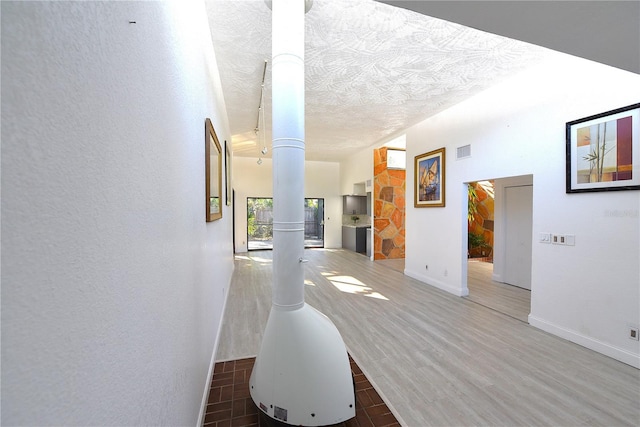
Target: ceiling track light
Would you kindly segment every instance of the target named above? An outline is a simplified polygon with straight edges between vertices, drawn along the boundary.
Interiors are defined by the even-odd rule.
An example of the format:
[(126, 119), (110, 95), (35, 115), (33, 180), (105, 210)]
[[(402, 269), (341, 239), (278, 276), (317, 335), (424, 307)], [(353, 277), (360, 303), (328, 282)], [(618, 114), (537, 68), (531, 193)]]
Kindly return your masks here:
[[(266, 132), (264, 104), (265, 80), (268, 61), (264, 60), (264, 65), (261, 86), (261, 92), (259, 104), (258, 109), (257, 121), (255, 129), (256, 136), (258, 137), (258, 143), (262, 142), (262, 148), (260, 152), (262, 155), (266, 155), (268, 153), (268, 149), (266, 145)], [(257, 163), (260, 165), (262, 164), (262, 159), (260, 158)], [(260, 130), (262, 130), (261, 136), (259, 134)]]

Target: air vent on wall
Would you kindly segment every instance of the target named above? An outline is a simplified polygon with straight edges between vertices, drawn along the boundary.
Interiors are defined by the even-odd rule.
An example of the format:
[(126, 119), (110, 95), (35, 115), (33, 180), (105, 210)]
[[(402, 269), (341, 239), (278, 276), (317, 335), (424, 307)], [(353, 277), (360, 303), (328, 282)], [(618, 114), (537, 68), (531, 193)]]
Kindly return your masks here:
[(464, 145), (466, 146), (457, 147), (456, 155), (456, 159), (462, 159), (467, 158), (471, 156), (471, 146), (469, 145)]

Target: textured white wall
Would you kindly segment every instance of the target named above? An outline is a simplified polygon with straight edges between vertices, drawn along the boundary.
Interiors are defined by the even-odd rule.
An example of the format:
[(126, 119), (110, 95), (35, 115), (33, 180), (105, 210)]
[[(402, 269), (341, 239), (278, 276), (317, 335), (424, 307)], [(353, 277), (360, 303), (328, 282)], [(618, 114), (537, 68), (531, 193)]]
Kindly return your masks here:
[(203, 3), (137, 2), (1, 2), (2, 63), (2, 425), (197, 425), (223, 310), (225, 292), (233, 270), (230, 209), (225, 208), (222, 220), (205, 224), (204, 187), (204, 117), (211, 117), (221, 140), (228, 139), (226, 115), (219, 91), (219, 83)]
[[(247, 222), (246, 203), (247, 197), (273, 197), (272, 160), (266, 157), (261, 165), (257, 164), (257, 158), (235, 157), (233, 161), (236, 218), (235, 229), (236, 252), (247, 252)], [(339, 194), (340, 164), (332, 162), (305, 161), (305, 186), (304, 193), (306, 198), (325, 198), (325, 248), (340, 248), (342, 240), (341, 233), (342, 200)]]
[[(373, 180), (373, 147), (369, 147), (348, 158), (340, 163), (341, 172), (340, 183), (340, 195), (347, 195), (354, 194), (354, 184), (359, 183), (366, 183), (367, 180)], [(372, 192), (372, 187), (367, 190)]]
[[(411, 128), (407, 135), (407, 154), (409, 158), (439, 147), (446, 147), (446, 208), (415, 209), (408, 199), (406, 221), (407, 225), (406, 274), (460, 296), (466, 289), (466, 241), (462, 234), (466, 227), (466, 182), (533, 174), (533, 244), (531, 324), (635, 366), (640, 366), (640, 348), (637, 341), (628, 339), (628, 325), (640, 322), (640, 272), (638, 268), (640, 221), (640, 193), (635, 191), (583, 194), (565, 194), (565, 126), (566, 122), (638, 102), (639, 75), (569, 56), (559, 55), (556, 63), (547, 63), (516, 77)], [(537, 243), (540, 232), (575, 234), (576, 244), (572, 247)], [(455, 161), (456, 148), (471, 143), (472, 158)], [(413, 180), (407, 180), (407, 198), (413, 197)], [(407, 164), (407, 177), (413, 177), (413, 161)], [(628, 212), (625, 216), (608, 216), (609, 211)]]

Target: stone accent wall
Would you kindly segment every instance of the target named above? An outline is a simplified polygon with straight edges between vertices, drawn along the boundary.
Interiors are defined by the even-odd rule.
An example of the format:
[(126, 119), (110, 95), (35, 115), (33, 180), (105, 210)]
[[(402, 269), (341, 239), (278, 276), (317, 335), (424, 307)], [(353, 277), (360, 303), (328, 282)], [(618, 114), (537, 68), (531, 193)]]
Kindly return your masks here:
[(474, 216), (474, 220), (469, 224), (468, 232), (482, 235), (485, 242), (491, 246), (490, 248), (480, 248), (470, 252), (470, 257), (475, 258), (479, 257), (492, 259), (492, 250), (494, 242), (494, 196), (490, 193), (481, 185), (477, 183), (470, 183), (475, 189), (478, 200), (476, 205), (477, 211)]
[(374, 150), (374, 202), (373, 241), (374, 260), (385, 259), (400, 259), (405, 258), (405, 194), (406, 170), (387, 169), (387, 147)]

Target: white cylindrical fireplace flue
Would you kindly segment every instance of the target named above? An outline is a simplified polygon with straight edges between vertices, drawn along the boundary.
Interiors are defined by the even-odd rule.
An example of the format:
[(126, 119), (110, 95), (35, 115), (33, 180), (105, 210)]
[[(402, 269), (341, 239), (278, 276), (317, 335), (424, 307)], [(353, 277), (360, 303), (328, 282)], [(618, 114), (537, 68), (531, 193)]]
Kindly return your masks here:
[(272, 78), (273, 192), (274, 208), (273, 231), (273, 287), (272, 306), (259, 352), (250, 379), (250, 390), (253, 401), (269, 417), (281, 423), (293, 425), (318, 426), (335, 424), (355, 417), (355, 398), (349, 361), (345, 343), (330, 319), (304, 302), (304, 62), (304, 15), (311, 5), (310, 0), (267, 0), (272, 9)]

